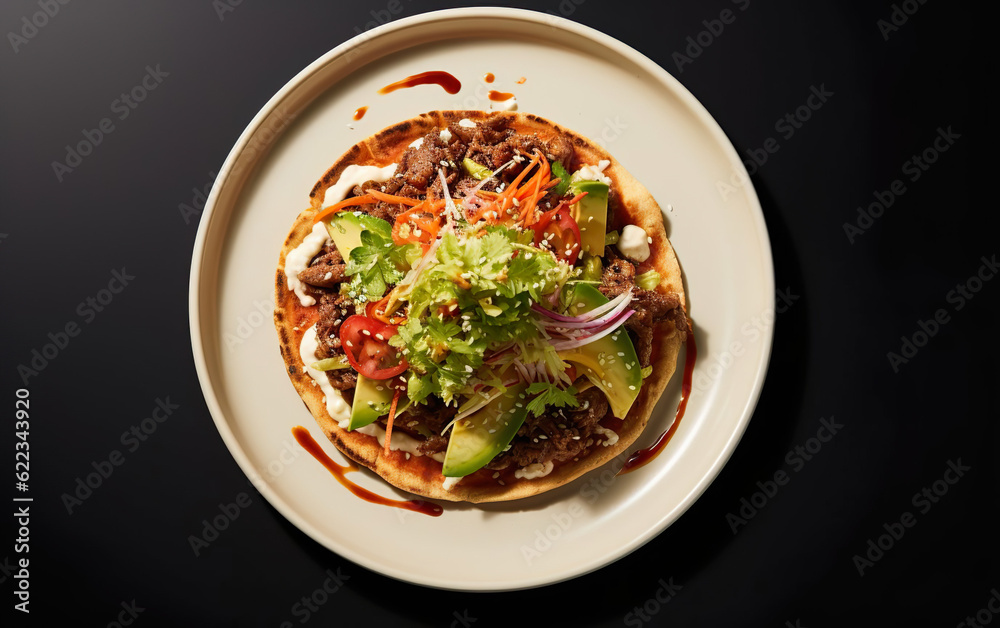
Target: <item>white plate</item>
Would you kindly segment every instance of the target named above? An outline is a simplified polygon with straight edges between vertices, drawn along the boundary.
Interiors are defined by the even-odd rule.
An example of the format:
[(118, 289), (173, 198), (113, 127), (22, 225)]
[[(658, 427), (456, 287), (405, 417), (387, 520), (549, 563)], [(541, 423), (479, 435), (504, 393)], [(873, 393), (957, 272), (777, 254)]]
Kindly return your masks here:
[[(191, 278), (190, 313), (194, 354), (205, 397), (218, 428), (234, 458), (272, 505), (305, 533), (343, 557), (391, 577), (433, 587), (460, 590), (511, 590), (553, 583), (595, 570), (642, 546), (678, 518), (708, 486), (731, 455), (748, 422), (760, 392), (771, 347), (774, 289), (770, 247), (760, 207), (739, 157), (711, 116), (672, 76), (633, 49), (594, 30), (549, 15), (519, 10), (485, 8), (441, 11), (399, 20), (354, 38), (311, 64), (277, 93), (249, 125), (230, 154), (208, 200), (196, 242)], [(274, 273), (281, 244), (316, 180), (350, 145), (387, 126), (432, 109), (489, 108), (488, 89), (515, 92), (520, 110), (537, 114), (601, 142), (653, 193), (665, 211), (668, 231), (682, 265), (700, 353), (688, 412), (666, 449), (651, 465), (617, 478), (604, 468), (559, 489), (527, 500), (486, 506), (446, 505), (443, 516), (433, 517), (368, 503), (353, 496), (292, 440), (291, 427), (301, 424), (323, 438), (285, 375), (271, 318)], [(432, 84), (378, 95), (383, 85), (429, 70), (447, 70), (463, 83), (455, 96)], [(647, 446), (671, 423), (680, 395), (680, 366), (637, 446)], [(407, 497), (366, 471), (352, 475), (360, 485), (392, 498)], [(370, 106), (363, 120), (353, 122), (354, 110)], [(325, 449), (342, 462), (334, 447), (322, 438)], [(491, 85), (482, 79), (489, 71), (497, 78)]]

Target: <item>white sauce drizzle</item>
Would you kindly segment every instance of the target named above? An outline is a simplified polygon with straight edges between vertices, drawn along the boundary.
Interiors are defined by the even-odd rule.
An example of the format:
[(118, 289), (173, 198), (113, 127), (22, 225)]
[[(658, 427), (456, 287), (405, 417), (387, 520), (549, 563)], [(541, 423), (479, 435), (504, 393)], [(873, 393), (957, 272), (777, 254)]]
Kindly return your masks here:
[[(315, 306), (316, 300), (305, 293), (303, 285), (298, 278), (298, 274), (307, 268), (312, 259), (319, 253), (329, 240), (329, 235), (324, 221), (313, 226), (312, 232), (304, 238), (303, 242), (286, 256), (285, 271), (288, 289), (293, 290), (303, 307)], [(368, 181), (383, 181), (392, 177), (398, 164), (393, 163), (384, 167), (351, 165), (345, 168), (337, 182), (327, 190), (325, 197), (333, 204), (344, 199), (353, 188)]]
[(346, 198), (349, 192), (357, 185), (370, 181), (383, 181), (392, 177), (398, 164), (393, 163), (381, 168), (377, 166), (363, 165), (357, 165), (353, 164), (346, 167), (335, 184), (327, 189), (323, 203), (334, 204)]
[(521, 479), (534, 479), (546, 476), (553, 470), (554, 466), (553, 461), (549, 461), (543, 464), (539, 463), (534, 463), (522, 468), (516, 469), (514, 473), (515, 477)]
[(477, 126), (475, 122), (467, 118), (463, 118), (458, 122), (458, 126), (466, 128), (474, 128)]
[(315, 224), (310, 234), (305, 237), (300, 245), (288, 253), (285, 260), (284, 270), (286, 277), (288, 289), (293, 290), (303, 307), (315, 305), (315, 299), (305, 293), (303, 284), (298, 278), (298, 274), (306, 269), (314, 257), (321, 251), (329, 239), (329, 235), (326, 226), (322, 221)]
[(309, 366), (317, 361), (316, 352), (318, 348), (318, 339), (315, 325), (305, 331), (301, 342), (299, 354), (307, 373), (320, 388), (325, 396), (324, 402), (328, 413), (335, 421), (341, 422), (345, 420), (349, 421), (351, 408), (343, 398), (338, 390), (331, 385), (325, 372), (314, 369)]
[(602, 443), (603, 446), (611, 446), (617, 443), (619, 439), (618, 434), (612, 430), (602, 427), (604, 426), (596, 425), (593, 431), (605, 437)]
[[(324, 402), (328, 413), (334, 421), (338, 422), (339, 427), (346, 429), (350, 422), (351, 408), (346, 402), (338, 390), (331, 385), (325, 372), (314, 369), (309, 366), (317, 361), (318, 339), (315, 324), (304, 333), (300, 347), (300, 357), (305, 367), (306, 372), (321, 389), (325, 396)], [(417, 450), (421, 442), (401, 431), (395, 431), (392, 437), (390, 449), (403, 451), (415, 455), (423, 455)], [(381, 446), (385, 444), (385, 431), (376, 422), (367, 426), (354, 430), (354, 432), (365, 434), (376, 438)], [(439, 452), (429, 456), (439, 462), (443, 462), (445, 456), (444, 452)]]

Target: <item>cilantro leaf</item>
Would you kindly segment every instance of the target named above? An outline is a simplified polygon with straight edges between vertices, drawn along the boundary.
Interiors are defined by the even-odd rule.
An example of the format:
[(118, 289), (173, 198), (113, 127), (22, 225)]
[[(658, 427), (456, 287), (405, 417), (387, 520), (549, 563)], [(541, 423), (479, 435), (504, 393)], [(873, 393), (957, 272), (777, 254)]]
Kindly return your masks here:
[(526, 406), (527, 410), (531, 412), (537, 417), (541, 415), (548, 406), (561, 407), (579, 407), (579, 402), (576, 396), (577, 392), (576, 387), (570, 386), (564, 389), (552, 383), (544, 382), (534, 382), (526, 390), (527, 394), (537, 394)]
[(400, 266), (405, 266), (409, 245), (398, 247), (392, 241), (391, 227), (388, 222), (380, 219), (373, 218), (365, 221), (365, 228), (359, 233), (360, 245), (351, 250), (345, 268), (345, 274), (352, 277), (349, 287), (349, 294), (359, 302), (379, 300), (384, 295), (389, 285), (397, 283), (405, 276), (399, 269)]
[(551, 173), (561, 181), (552, 189), (557, 198), (565, 195), (568, 190), (570, 183), (570, 175), (561, 162), (556, 161), (551, 164)]

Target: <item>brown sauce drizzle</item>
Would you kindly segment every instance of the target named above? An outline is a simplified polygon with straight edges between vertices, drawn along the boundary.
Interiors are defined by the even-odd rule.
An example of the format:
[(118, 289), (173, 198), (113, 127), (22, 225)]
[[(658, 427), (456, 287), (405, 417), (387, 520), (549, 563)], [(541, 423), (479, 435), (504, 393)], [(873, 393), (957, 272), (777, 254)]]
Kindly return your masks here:
[(495, 77), (493, 73), (486, 73), (484, 77), (484, 81), (487, 83), (493, 83), (495, 79)]
[(508, 100), (513, 97), (514, 97), (514, 93), (501, 92), (494, 90), (490, 90), (488, 94), (489, 100), (496, 102), (504, 101)]
[(524, 84), (526, 80), (526, 77), (522, 77), (515, 82), (518, 84)]
[(449, 73), (442, 71), (429, 71), (413, 75), (391, 84), (385, 86), (378, 91), (379, 94), (386, 94), (404, 88), (408, 88), (420, 85), (429, 84), (435, 84), (441, 86), (448, 94), (456, 94), (461, 88), (461, 82), (455, 77)]
[(300, 426), (292, 427), (292, 435), (298, 443), (318, 461), (326, 467), (335, 478), (352, 493), (364, 500), (376, 504), (395, 507), (432, 516), (440, 516), (443, 512), (443, 508), (436, 504), (422, 500), (394, 500), (383, 497), (361, 487), (346, 478), (346, 473), (358, 471), (358, 467), (351, 462), (346, 466), (342, 466), (329, 457), (311, 435), (307, 429)]
[(355, 110), (353, 117), (354, 121), (358, 121), (362, 119), (368, 110), (368, 106), (362, 106)]
[(685, 365), (682, 383), (682, 393), (674, 421), (668, 429), (660, 435), (652, 446), (633, 452), (617, 475), (621, 475), (642, 467), (652, 461), (663, 449), (676, 431), (685, 412), (692, 388), (692, 382), (694, 366), (697, 358), (697, 349), (693, 332), (689, 329), (686, 345), (685, 358)]

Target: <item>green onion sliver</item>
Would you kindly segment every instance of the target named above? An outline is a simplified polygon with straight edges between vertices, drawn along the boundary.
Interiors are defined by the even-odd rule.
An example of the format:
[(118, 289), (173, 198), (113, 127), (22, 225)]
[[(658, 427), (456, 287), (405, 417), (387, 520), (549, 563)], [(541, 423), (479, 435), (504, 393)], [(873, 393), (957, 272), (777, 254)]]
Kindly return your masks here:
[(347, 360), (345, 355), (342, 355), (320, 360), (312, 364), (311, 368), (321, 371), (326, 371), (340, 369), (350, 368), (350, 364)]
[(647, 290), (653, 290), (660, 283), (661, 277), (657, 271), (653, 270), (650, 270), (635, 277), (635, 282), (638, 287)]

